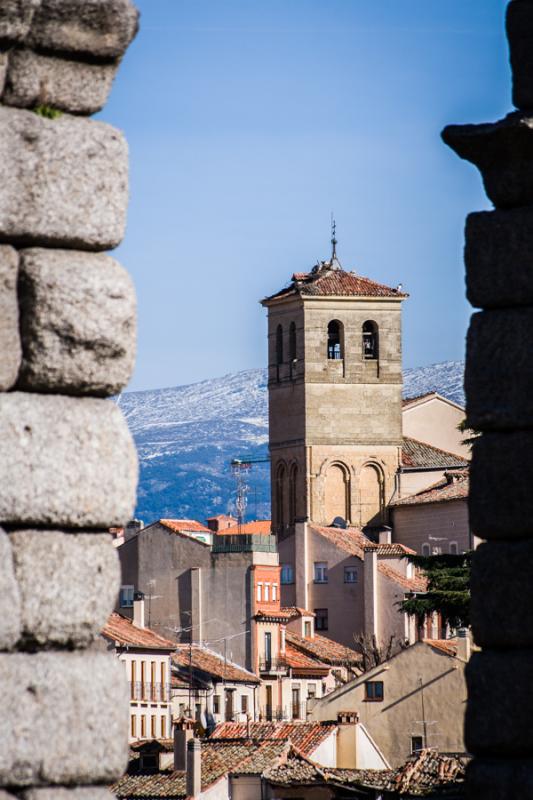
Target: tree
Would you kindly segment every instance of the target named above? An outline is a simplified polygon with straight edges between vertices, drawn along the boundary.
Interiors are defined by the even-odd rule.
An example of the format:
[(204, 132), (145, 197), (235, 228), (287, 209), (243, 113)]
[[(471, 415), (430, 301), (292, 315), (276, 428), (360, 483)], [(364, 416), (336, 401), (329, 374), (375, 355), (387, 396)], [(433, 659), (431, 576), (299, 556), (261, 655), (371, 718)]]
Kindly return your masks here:
[(356, 648), (362, 655), (362, 663), (363, 673), (386, 661), (403, 649), (409, 644), (406, 640), (391, 636), (387, 643), (378, 641), (375, 635), (365, 634), (361, 633), (353, 636)]
[(472, 552), (458, 555), (446, 554), (431, 556), (409, 556), (409, 561), (421, 570), (428, 580), (427, 591), (423, 594), (414, 595), (404, 600), (399, 603), (401, 610), (408, 614), (421, 619), (433, 613), (439, 613), (444, 623), (449, 624), (451, 628), (468, 627), (470, 623), (470, 574)]

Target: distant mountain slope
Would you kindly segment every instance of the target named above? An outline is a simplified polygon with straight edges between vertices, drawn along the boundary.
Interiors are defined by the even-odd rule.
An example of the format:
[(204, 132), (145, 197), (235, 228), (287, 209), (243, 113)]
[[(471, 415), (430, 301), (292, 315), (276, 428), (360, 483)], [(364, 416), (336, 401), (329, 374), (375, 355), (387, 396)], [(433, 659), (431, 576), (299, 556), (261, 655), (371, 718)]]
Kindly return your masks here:
[[(165, 517), (206, 519), (210, 515), (232, 511), (235, 497), (235, 484), (230, 467), (231, 459), (240, 455), (262, 455), (266, 453), (268, 438), (267, 386), (266, 369), (255, 369), (232, 374), (186, 386), (123, 394), (118, 401), (132, 432), (139, 452), (141, 472), (136, 515), (147, 523)], [(463, 362), (446, 362), (425, 367), (406, 370), (404, 377), (404, 396), (412, 396), (435, 390), (461, 405), (464, 401), (462, 386)], [(249, 493), (248, 518), (264, 518), (270, 515), (269, 481), (268, 464), (257, 464), (248, 475)]]

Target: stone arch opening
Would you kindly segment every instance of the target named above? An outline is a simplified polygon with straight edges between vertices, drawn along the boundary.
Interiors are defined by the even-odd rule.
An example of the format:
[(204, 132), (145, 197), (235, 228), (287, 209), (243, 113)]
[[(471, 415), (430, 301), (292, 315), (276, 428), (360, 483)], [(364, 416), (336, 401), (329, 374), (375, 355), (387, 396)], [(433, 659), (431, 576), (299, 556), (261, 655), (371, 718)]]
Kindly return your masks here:
[(384, 496), (383, 488), (384, 484), (383, 473), (379, 466), (375, 464), (366, 464), (361, 471), (359, 481), (360, 494), (361, 526), (367, 526), (378, 525), (383, 522)]
[(324, 505), (325, 515), (325, 521), (329, 524), (337, 517), (341, 517), (348, 522), (350, 518), (349, 508), (350, 484), (349, 469), (343, 464), (336, 462), (328, 466), (325, 477), (325, 501)]
[(327, 354), (328, 360), (340, 360), (344, 358), (344, 325), (338, 320), (331, 320), (328, 325), (327, 334)]
[(362, 345), (363, 359), (368, 360), (378, 360), (379, 356), (379, 329), (377, 323), (371, 320), (368, 320), (363, 323), (362, 330)]

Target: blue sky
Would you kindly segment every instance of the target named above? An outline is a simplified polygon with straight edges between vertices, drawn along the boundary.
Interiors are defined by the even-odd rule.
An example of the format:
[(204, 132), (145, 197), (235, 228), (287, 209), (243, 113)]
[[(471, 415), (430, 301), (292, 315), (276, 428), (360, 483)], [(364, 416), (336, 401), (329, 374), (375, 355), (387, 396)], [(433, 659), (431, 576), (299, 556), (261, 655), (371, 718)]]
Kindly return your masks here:
[(411, 296), (404, 307), (404, 366), (409, 367), (462, 358), (469, 310), (465, 300), (462, 255), (464, 217), (468, 211), (489, 207), (475, 168), (457, 158), (441, 142), (439, 132), (446, 123), (492, 121), (511, 110), (509, 59), (503, 30), (504, 0), (195, 0), (138, 0), (142, 28), (123, 61), (109, 103), (99, 117), (124, 130), (130, 144), (131, 194), (127, 234), (116, 255), (135, 277), (139, 306), (139, 342), (137, 367), (130, 389), (172, 386), (266, 364), (266, 322), (258, 299), (283, 287), (293, 272), (305, 270), (329, 255), (330, 211), (335, 213), (342, 266), (391, 285), (401, 282)]

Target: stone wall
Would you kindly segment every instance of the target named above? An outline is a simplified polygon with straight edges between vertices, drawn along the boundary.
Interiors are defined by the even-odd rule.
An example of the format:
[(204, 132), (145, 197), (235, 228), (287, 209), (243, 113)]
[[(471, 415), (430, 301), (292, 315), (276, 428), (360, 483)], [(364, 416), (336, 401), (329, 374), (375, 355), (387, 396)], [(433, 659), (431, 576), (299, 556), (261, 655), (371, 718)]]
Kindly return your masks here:
[(106, 799), (110, 795), (102, 786), (121, 776), (127, 762), (128, 693), (122, 666), (97, 646), (97, 637), (115, 603), (120, 580), (118, 558), (106, 529), (125, 524), (134, 511), (137, 477), (136, 452), (123, 416), (110, 397), (127, 385), (135, 361), (136, 317), (134, 288), (127, 272), (104, 251), (117, 246), (124, 235), (128, 190), (128, 152), (123, 134), (112, 126), (87, 118), (104, 106), (122, 56), (138, 29), (138, 12), (129, 0), (3, 0), (0, 7), (0, 436), (0, 683), (3, 692), (0, 734), (0, 786), (22, 798), (75, 797)]
[(462, 157), (478, 166), (494, 210), (469, 214), (466, 225), (465, 261), (468, 299), (481, 311), (473, 315), (468, 335), (465, 383), (468, 424), (482, 432), (473, 449), (470, 500), (470, 519), (473, 532), (486, 541), (477, 549), (473, 561), (471, 617), (475, 642), (483, 649), (473, 655), (467, 669), (468, 699), (465, 728), (466, 747), (475, 757), (467, 773), (467, 797), (497, 800), (533, 798), (533, 743), (532, 726), (533, 628), (530, 622), (533, 597), (532, 564), (533, 408), (532, 404), (533, 274), (532, 253), (533, 207), (533, 0), (511, 0), (507, 8), (507, 27), (513, 76), (513, 102), (517, 110), (499, 122), (479, 125), (448, 126), (442, 138)]

